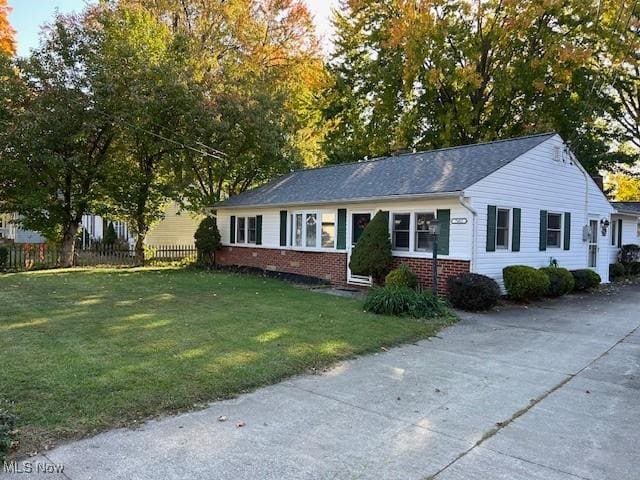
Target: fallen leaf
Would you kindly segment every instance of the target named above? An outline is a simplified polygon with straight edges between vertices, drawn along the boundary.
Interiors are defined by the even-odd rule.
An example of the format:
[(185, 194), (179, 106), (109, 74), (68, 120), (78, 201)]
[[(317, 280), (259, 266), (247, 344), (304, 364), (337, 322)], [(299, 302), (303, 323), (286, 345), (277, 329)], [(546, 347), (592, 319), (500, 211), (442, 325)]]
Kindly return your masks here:
[(228, 420), (228, 417), (223, 415), (222, 415), (218, 417), (218, 421), (220, 422), (224, 422)]
[(236, 427), (241, 428), (239, 427), (243, 427), (247, 424), (243, 421), (241, 421), (236, 424)]

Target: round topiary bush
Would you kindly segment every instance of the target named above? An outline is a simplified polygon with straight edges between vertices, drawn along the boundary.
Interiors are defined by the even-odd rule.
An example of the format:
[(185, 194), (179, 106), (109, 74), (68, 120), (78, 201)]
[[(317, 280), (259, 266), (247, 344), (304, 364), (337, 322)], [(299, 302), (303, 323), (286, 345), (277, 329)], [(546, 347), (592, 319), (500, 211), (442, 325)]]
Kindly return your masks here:
[(394, 286), (407, 287), (413, 289), (417, 288), (418, 284), (418, 280), (416, 275), (407, 265), (403, 263), (398, 268), (394, 269), (386, 276), (385, 281), (385, 286)]
[(547, 296), (552, 297), (558, 297), (570, 293), (574, 288), (575, 282), (572, 274), (567, 269), (558, 267), (546, 267), (539, 269), (542, 271), (549, 277), (549, 287), (546, 293)]
[(489, 277), (483, 275), (472, 273), (465, 273), (449, 279), (447, 283), (448, 287), (448, 299), (454, 307), (470, 311), (477, 311), (490, 309), (498, 303), (501, 294), (500, 289), (496, 281)]
[(199, 263), (200, 262), (206, 265), (211, 265), (215, 264), (215, 252), (222, 247), (221, 238), (217, 225), (216, 219), (213, 217), (206, 217), (201, 222), (194, 235), (195, 245), (198, 252)]
[(617, 263), (610, 264), (609, 269), (609, 276), (611, 281), (621, 278), (627, 273), (625, 267), (626, 266), (621, 263), (617, 262)]
[(601, 278), (599, 274), (594, 271), (590, 269), (580, 269), (578, 270), (572, 270), (571, 273), (573, 275), (575, 283), (574, 291), (582, 291), (597, 287), (601, 282)]
[(523, 265), (507, 266), (503, 270), (504, 285), (509, 297), (515, 300), (522, 301), (534, 300), (543, 296), (548, 292), (550, 281), (546, 273), (535, 268)]

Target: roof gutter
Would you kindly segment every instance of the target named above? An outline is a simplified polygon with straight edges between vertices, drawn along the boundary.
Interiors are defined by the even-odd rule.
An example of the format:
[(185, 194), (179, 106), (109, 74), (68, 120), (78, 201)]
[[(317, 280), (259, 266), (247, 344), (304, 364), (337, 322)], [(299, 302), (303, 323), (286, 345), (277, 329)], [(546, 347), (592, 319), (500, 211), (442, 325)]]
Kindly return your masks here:
[(231, 209), (254, 208), (271, 208), (292, 206), (313, 205), (349, 204), (376, 201), (394, 201), (422, 199), (457, 198), (464, 192), (460, 191), (455, 191), (451, 192), (430, 193), (420, 194), (392, 195), (385, 196), (365, 197), (318, 201), (296, 202), (286, 202), (263, 204), (229, 205), (224, 205), (224, 202), (215, 205), (215, 209)]

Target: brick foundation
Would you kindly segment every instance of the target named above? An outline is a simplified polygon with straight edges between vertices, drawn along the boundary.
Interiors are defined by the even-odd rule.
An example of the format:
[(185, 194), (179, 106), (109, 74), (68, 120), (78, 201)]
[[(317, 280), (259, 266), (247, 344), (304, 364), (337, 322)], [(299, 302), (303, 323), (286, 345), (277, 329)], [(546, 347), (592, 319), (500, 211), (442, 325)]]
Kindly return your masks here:
[[(433, 284), (433, 260), (429, 258), (394, 257), (392, 265), (395, 268), (404, 263), (416, 274), (422, 287), (427, 288), (431, 288)], [(470, 271), (470, 262), (461, 260), (438, 259), (438, 292), (442, 295), (447, 295), (447, 279)]]
[[(254, 267), (268, 270), (309, 276), (326, 280), (335, 285), (342, 286), (347, 286), (347, 252), (309, 252), (284, 249), (277, 249), (242, 247), (225, 247), (216, 254), (216, 262), (221, 265)], [(405, 262), (417, 276), (423, 288), (430, 288), (432, 284), (432, 259), (426, 258), (394, 257), (393, 262), (394, 268)], [(447, 279), (458, 274), (469, 272), (470, 265), (469, 261), (441, 259), (438, 263), (439, 282), (438, 289), (439, 293), (445, 295), (447, 291), (446, 287)]]
[(326, 280), (335, 285), (346, 286), (347, 270), (347, 254), (335, 252), (307, 252), (282, 249), (253, 248), (249, 247), (224, 247), (216, 255), (216, 262), (221, 265), (254, 267), (274, 271), (290, 273), (309, 276)]

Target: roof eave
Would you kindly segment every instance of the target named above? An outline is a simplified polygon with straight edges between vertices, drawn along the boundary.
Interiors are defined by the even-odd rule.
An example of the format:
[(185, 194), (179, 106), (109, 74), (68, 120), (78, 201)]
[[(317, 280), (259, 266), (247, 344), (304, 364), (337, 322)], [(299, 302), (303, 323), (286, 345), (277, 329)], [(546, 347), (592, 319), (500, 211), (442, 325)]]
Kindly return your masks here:
[(259, 204), (224, 205), (224, 202), (215, 205), (214, 208), (219, 209), (260, 208), (270, 208), (290, 206), (322, 205), (343, 204), (348, 204), (379, 201), (396, 201), (418, 199), (426, 199), (457, 198), (464, 190), (455, 190), (457, 191), (419, 194), (393, 195), (384, 196), (366, 197), (312, 201)]

